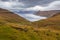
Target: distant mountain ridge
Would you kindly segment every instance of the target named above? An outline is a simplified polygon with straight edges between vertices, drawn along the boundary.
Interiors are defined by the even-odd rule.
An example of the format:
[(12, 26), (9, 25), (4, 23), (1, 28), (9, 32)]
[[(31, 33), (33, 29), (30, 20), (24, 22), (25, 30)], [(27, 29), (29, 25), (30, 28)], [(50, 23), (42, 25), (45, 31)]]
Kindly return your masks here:
[(51, 10), (49, 11), (39, 11), (35, 13), (35, 15), (47, 17), (51, 17), (51, 16), (55, 15), (55, 14), (60, 12), (60, 10)]

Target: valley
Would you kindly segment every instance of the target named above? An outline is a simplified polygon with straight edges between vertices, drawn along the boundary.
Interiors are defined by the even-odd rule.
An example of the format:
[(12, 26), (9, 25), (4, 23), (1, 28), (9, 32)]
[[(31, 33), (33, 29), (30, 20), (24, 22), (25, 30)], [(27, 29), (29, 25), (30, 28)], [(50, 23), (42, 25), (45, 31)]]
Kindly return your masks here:
[(31, 22), (21, 17), (16, 14), (14, 14), (14, 13), (9, 11), (5, 9), (1, 9), (0, 7), (0, 40), (60, 40), (60, 13), (58, 13), (55, 15), (47, 19), (37, 21), (33, 22)]

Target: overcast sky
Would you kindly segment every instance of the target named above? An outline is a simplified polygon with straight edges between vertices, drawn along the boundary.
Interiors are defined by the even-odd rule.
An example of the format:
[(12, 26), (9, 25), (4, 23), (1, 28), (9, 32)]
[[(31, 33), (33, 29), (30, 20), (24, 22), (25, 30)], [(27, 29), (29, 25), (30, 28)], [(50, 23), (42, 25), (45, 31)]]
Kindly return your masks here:
[[(60, 0), (16, 0), (11, 1), (11, 0), (2, 0), (3, 2), (0, 2), (0, 8), (2, 6), (8, 8), (13, 9), (26, 10), (35, 10), (33, 11), (42, 10), (60, 10), (59, 6), (60, 8)], [(6, 2), (10, 1), (12, 2), (8, 3)], [(6, 4), (7, 6), (4, 5)], [(3, 3), (4, 1), (5, 3)], [(14, 2), (13, 3), (13, 1), (14, 1)], [(18, 2), (17, 3), (17, 1), (18, 1)]]

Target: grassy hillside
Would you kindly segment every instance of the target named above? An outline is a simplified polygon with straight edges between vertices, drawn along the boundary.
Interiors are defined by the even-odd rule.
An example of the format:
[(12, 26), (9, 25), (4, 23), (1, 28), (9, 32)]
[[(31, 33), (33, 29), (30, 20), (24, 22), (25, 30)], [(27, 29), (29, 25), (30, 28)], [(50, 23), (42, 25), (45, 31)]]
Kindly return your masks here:
[[(4, 9), (0, 9), (0, 40), (60, 40), (60, 30), (56, 30), (56, 29), (60, 29), (58, 27), (59, 26), (59, 22), (58, 23), (56, 23), (57, 22), (57, 20), (59, 21), (59, 17), (60, 15), (58, 16), (53, 17), (46, 20), (42, 20), (42, 21), (34, 22), (34, 23), (32, 23), (28, 21), (23, 18), (9, 11), (8, 11)], [(54, 24), (55, 25), (56, 24), (57, 26), (56, 29), (49, 29), (50, 28), (50, 24)], [(46, 25), (49, 24), (48, 27), (45, 26), (45, 23)], [(53, 18), (55, 19), (53, 22)], [(55, 18), (57, 18), (56, 20)], [(47, 23), (46, 21), (48, 21)], [(52, 23), (50, 23), (51, 21)], [(52, 27), (53, 25), (51, 25)], [(55, 22), (55, 24), (54, 23)], [(48, 20), (49, 20), (49, 21)], [(43, 24), (43, 25), (42, 25)], [(39, 27), (39, 28), (38, 28)], [(45, 28), (46, 27), (46, 28)], [(49, 28), (48, 28), (49, 27)]]
[[(60, 30), (60, 13), (58, 13), (52, 17), (49, 18), (45, 20), (37, 21), (33, 23), (34, 25), (38, 27), (43, 27), (47, 28), (56, 29)], [(37, 26), (37, 25), (38, 25), (39, 26)]]
[[(44, 33), (46, 30), (49, 30), (49, 31), (56, 32), (57, 34), (60, 34), (60, 13), (57, 13), (57, 14), (45, 20), (40, 20), (40, 21), (33, 22), (33, 24), (38, 30), (41, 30), (41, 31), (44, 30)], [(53, 40), (60, 40), (60, 35), (57, 36), (54, 36), (54, 37), (59, 37), (59, 38), (57, 38), (55, 39), (55, 38)], [(52, 37), (53, 38), (51, 34), (51, 37), (50, 38)], [(46, 33), (48, 33), (46, 32)], [(47, 38), (49, 38), (47, 37)], [(51, 33), (52, 34), (52, 33)], [(53, 34), (54, 35), (54, 34)], [(43, 40), (44, 40), (44, 39)]]
[(25, 19), (21, 17), (16, 14), (14, 14), (14, 13), (7, 10), (3, 9), (0, 8), (0, 21), (2, 22), (6, 21), (4, 22), (16, 23), (20, 23), (26, 25), (32, 24), (30, 22)]
[[(31, 23), (25, 19), (19, 16), (17, 14), (14, 14), (13, 12), (10, 12), (11, 11), (5, 10), (5, 9), (0, 9), (0, 40), (18, 40), (17, 38), (20, 38), (19, 36), (20, 36), (20, 30), (22, 30), (22, 31), (27, 31), (27, 28), (26, 27), (29, 27), (31, 25)], [(21, 34), (23, 35), (22, 33), (24, 32), (21, 32)], [(16, 38), (16, 37), (18, 37)], [(22, 38), (23, 39), (23, 38)], [(19, 39), (20, 40), (20, 39)]]

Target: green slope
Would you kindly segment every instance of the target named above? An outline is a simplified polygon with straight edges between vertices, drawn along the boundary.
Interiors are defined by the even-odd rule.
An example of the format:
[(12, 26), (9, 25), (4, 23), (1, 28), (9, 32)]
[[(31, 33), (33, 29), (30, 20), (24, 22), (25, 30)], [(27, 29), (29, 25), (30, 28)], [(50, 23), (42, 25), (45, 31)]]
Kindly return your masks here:
[[(43, 26), (41, 26), (43, 24), (43, 22), (45, 22), (44, 24), (46, 23), (47, 24), (45, 21), (45, 20), (39, 21), (39, 22), (34, 22), (34, 23), (32, 23), (24, 19), (25, 19), (11, 12), (8, 11), (4, 9), (0, 9), (0, 40), (60, 40), (60, 30), (51, 29), (51, 30), (47, 27), (45, 28), (45, 26), (43, 27)], [(51, 19), (51, 22), (53, 18), (56, 18), (54, 17)], [(41, 24), (40, 26), (38, 26), (38, 24)], [(57, 17), (58, 19), (60, 19)], [(50, 20), (50, 18), (48, 20)], [(55, 27), (58, 28), (58, 27)], [(57, 24), (57, 25), (59, 25)], [(38, 28), (38, 27), (40, 27)], [(41, 27), (41, 28), (40, 28)]]

